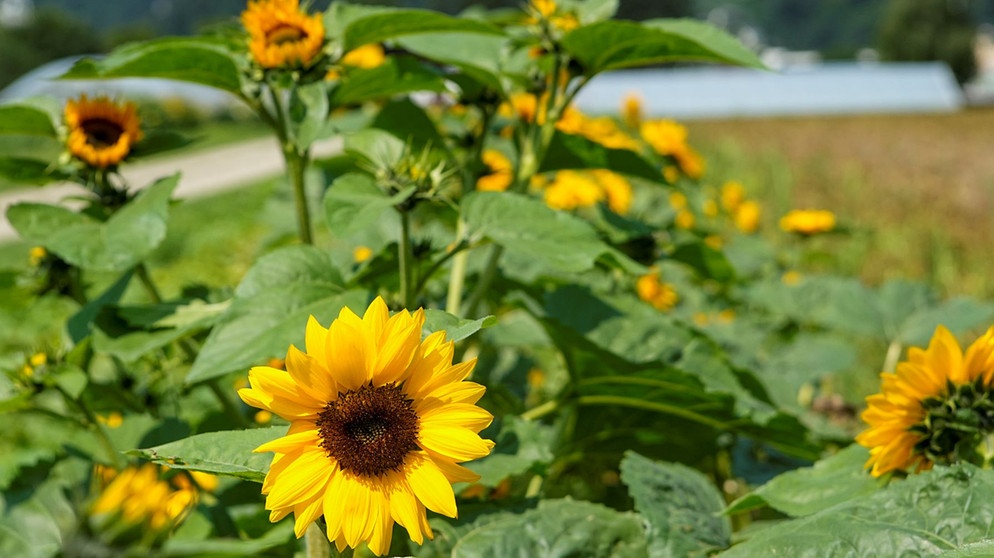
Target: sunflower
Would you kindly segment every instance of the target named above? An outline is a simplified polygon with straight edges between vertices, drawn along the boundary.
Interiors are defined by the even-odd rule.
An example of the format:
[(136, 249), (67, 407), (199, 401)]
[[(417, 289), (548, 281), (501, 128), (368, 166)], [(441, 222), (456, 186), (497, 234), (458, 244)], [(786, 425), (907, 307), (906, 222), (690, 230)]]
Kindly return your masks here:
[(238, 392), (245, 403), (274, 413), (291, 422), (287, 435), (259, 447), (254, 451), (276, 453), (262, 487), (272, 522), (294, 513), (297, 537), (323, 513), (329, 538), (340, 550), (366, 542), (371, 550), (380, 556), (389, 551), (394, 521), (403, 527), (416, 543), (434, 537), (426, 517), (426, 508), (453, 518), (457, 511), (451, 483), (476, 481), (479, 477), (458, 463), (487, 456), (494, 445), (477, 434), (493, 420), (491, 414), (475, 405), (483, 394), (485, 387), (465, 380), (475, 366), (475, 360), (453, 365), (453, 342), (444, 342), (445, 332), (432, 333), (422, 340), (423, 309), (412, 314), (405, 310), (390, 316), (383, 299), (375, 298), (361, 319), (346, 307), (326, 330), (312, 316), (306, 327), (306, 353), (290, 346), (286, 359), (287, 371), (258, 366), (249, 372), (250, 387)]
[(964, 352), (946, 327), (938, 326), (926, 350), (910, 348), (907, 361), (898, 364), (894, 373), (883, 373), (881, 393), (867, 397), (868, 407), (861, 416), (870, 427), (856, 437), (856, 441), (871, 451), (867, 464), (873, 476), (880, 476), (892, 471), (918, 471), (930, 469), (934, 463), (948, 464), (962, 459), (984, 465), (992, 460), (991, 444), (994, 438), (994, 328), (990, 329)]
[(139, 119), (136, 114), (136, 106), (132, 103), (117, 104), (105, 97), (99, 97), (91, 100), (84, 94), (77, 100), (68, 100), (64, 109), (64, 117), (68, 130), (67, 146), (70, 154), (93, 167), (104, 168), (115, 166), (127, 157), (132, 147), (142, 136)]
[(831, 211), (825, 210), (792, 210), (781, 218), (780, 223), (781, 230), (798, 234), (804, 236), (808, 236), (833, 230), (836, 224), (836, 217)]
[(321, 13), (309, 15), (300, 11), (298, 0), (254, 0), (249, 3), (248, 8), (241, 15), (242, 22), (249, 35), (249, 49), (255, 61), (263, 68), (274, 68), (287, 66), (308, 68), (316, 59), (324, 46), (324, 36), (325, 32)]

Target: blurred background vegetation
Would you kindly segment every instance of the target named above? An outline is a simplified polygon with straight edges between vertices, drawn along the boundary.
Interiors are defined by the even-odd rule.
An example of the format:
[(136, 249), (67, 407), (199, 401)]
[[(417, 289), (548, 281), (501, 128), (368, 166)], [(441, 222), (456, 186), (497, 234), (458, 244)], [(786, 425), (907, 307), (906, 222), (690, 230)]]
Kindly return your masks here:
[[(972, 75), (971, 50), (975, 30), (982, 24), (994, 24), (994, 0), (657, 0), (621, 0), (619, 14), (621, 18), (691, 17), (708, 20), (732, 32), (754, 47), (779, 47), (791, 50), (817, 51), (823, 59), (851, 59), (867, 48), (878, 49), (885, 60), (942, 60), (948, 62), (962, 84)], [(245, 0), (213, 0), (207, 3), (196, 0), (0, 0), (0, 88), (45, 61), (75, 54), (103, 53), (119, 43), (163, 35), (189, 35), (217, 22), (228, 20), (244, 9)], [(428, 8), (453, 13), (475, 6), (491, 8), (513, 8), (523, 3), (518, 0), (377, 0), (369, 3)], [(316, 0), (315, 7), (324, 8), (329, 0)]]

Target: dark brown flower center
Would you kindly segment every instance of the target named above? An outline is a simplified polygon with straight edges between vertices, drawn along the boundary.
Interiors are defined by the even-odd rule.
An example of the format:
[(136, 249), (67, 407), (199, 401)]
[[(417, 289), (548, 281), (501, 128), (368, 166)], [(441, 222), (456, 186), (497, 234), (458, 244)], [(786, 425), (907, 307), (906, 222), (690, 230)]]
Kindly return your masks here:
[(419, 417), (412, 407), (413, 401), (406, 398), (400, 386), (391, 383), (376, 387), (369, 385), (340, 394), (337, 400), (329, 403), (319, 414), (316, 423), (319, 429), (320, 444), (332, 458), (336, 459), (342, 470), (366, 477), (377, 476), (389, 470), (399, 470), (407, 454), (418, 448)]
[(269, 44), (274, 45), (281, 45), (287, 43), (297, 42), (307, 37), (306, 32), (300, 28), (292, 25), (281, 24), (266, 32), (266, 38)]
[(117, 143), (124, 132), (124, 128), (116, 122), (101, 118), (92, 118), (84, 120), (80, 125), (85, 134), (87, 139), (87, 144), (100, 148), (113, 146)]

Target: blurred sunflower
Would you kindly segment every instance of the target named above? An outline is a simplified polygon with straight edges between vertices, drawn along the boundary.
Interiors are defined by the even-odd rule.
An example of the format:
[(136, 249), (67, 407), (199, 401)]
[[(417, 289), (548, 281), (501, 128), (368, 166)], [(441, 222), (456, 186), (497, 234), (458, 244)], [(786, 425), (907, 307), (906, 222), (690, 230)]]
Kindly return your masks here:
[(805, 236), (810, 236), (815, 234), (832, 231), (835, 228), (836, 218), (832, 212), (827, 210), (792, 210), (781, 218), (780, 223), (780, 228), (786, 232), (790, 232)]
[(255, 62), (264, 68), (291, 67), (309, 67), (318, 57), (324, 45), (324, 27), (321, 13), (309, 15), (300, 11), (298, 0), (254, 0), (249, 3), (248, 7), (241, 15), (242, 22), (249, 35), (249, 49)]
[(327, 330), (312, 317), (306, 326), (306, 353), (291, 346), (287, 356), (287, 372), (259, 366), (249, 371), (250, 388), (238, 391), (245, 403), (271, 412), (291, 422), (287, 435), (258, 447), (255, 451), (276, 453), (262, 488), (272, 522), (294, 512), (297, 537), (323, 513), (329, 539), (341, 550), (365, 542), (379, 556), (389, 552), (394, 521), (400, 524), (417, 544), (434, 536), (426, 518), (426, 508), (453, 518), (457, 511), (451, 483), (476, 481), (478, 476), (457, 463), (484, 457), (494, 445), (477, 434), (493, 420), (491, 414), (475, 405), (484, 392), (484, 386), (464, 380), (474, 368), (475, 360), (453, 365), (453, 342), (444, 342), (445, 332), (436, 332), (420, 340), (425, 315), (421, 309), (412, 314), (405, 310), (390, 316), (383, 299), (376, 298), (361, 318), (345, 307)]
[(856, 437), (856, 441), (871, 451), (867, 464), (873, 476), (880, 476), (893, 471), (918, 471), (930, 469), (935, 464), (948, 464), (961, 460), (988, 467), (994, 459), (994, 328), (990, 329), (963, 352), (955, 337), (944, 326), (938, 326), (926, 350), (911, 348), (908, 352), (908, 360), (898, 364), (894, 373), (883, 372), (881, 392), (867, 398), (868, 407), (861, 416), (870, 427)]
[(68, 128), (67, 147), (71, 155), (93, 167), (104, 168), (115, 166), (125, 159), (130, 152), (132, 147), (142, 136), (139, 119), (136, 113), (136, 106), (132, 103), (118, 104), (105, 97), (98, 97), (91, 100), (84, 94), (75, 100), (69, 99), (64, 108), (64, 118)]
[(494, 191), (498, 192), (507, 190), (513, 182), (513, 166), (510, 160), (501, 152), (493, 149), (486, 149), (482, 154), (482, 161), (489, 171), (489, 173), (480, 177), (476, 184), (477, 190), (484, 191)]

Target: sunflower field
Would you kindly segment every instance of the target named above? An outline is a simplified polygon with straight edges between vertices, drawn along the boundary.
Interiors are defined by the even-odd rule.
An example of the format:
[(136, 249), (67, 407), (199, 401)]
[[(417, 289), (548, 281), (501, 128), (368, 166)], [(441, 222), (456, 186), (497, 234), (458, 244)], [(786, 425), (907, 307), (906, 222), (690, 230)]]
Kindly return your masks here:
[[(130, 185), (119, 171), (136, 160), (188, 144), (184, 138), (145, 126), (133, 102), (92, 92), (66, 101), (33, 97), (0, 105), (0, 177), (22, 185), (75, 183), (77, 195), (58, 204), (17, 203), (5, 215), (30, 250), (27, 270), (0, 272), (0, 557), (422, 556), (787, 557), (994, 556), (994, 364), (994, 305), (964, 297), (944, 299), (926, 284), (894, 279), (872, 287), (850, 277), (813, 272), (830, 236), (846, 234), (845, 218), (820, 208), (799, 208), (780, 217), (776, 235), (759, 234), (763, 208), (738, 181), (706, 182), (707, 163), (680, 122), (644, 117), (638, 97), (618, 99), (619, 115), (584, 115), (572, 101), (602, 72), (671, 63), (717, 63), (765, 71), (755, 55), (727, 34), (695, 20), (614, 21), (617, 0), (532, 0), (520, 9), (460, 15), (335, 2), (323, 13), (295, 0), (249, 0), (240, 18), (199, 37), (165, 38), (124, 45), (102, 59), (81, 59), (62, 79), (169, 78), (223, 90), (252, 110), (278, 140), (285, 166), (287, 237), (261, 248), (233, 285), (162, 289), (152, 256), (165, 240), (181, 175)], [(330, 139), (342, 145), (332, 156), (316, 155), (315, 144)], [(204, 230), (236, 217), (222, 208)]]

